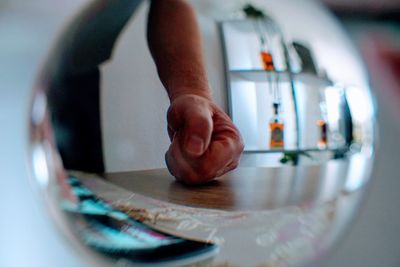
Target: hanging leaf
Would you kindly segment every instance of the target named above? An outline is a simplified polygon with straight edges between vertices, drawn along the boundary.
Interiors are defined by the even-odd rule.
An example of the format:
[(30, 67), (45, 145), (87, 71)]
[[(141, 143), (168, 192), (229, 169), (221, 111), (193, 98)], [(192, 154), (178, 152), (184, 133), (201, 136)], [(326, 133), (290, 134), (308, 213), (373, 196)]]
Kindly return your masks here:
[(266, 14), (261, 10), (257, 8), (250, 4), (246, 4), (242, 9), (246, 16), (246, 17), (254, 19), (257, 19), (266, 18)]

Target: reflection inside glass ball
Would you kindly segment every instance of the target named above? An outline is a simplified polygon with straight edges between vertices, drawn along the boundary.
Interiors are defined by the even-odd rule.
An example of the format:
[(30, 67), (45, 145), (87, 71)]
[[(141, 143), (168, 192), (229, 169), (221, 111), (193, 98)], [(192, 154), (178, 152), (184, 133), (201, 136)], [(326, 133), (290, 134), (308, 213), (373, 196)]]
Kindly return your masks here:
[[(372, 167), (374, 152), (374, 111), (366, 78), (361, 69), (354, 68), (354, 82), (350, 84), (337, 63), (344, 56), (351, 55), (337, 25), (329, 20), (324, 11), (310, 3), (309, 8), (316, 11), (316, 19), (306, 19), (308, 13), (301, 8), (298, 16), (304, 19), (302, 26), (288, 19), (298, 7), (276, 3), (242, 6), (216, 18), (219, 8), (210, 13), (209, 2), (191, 1), (199, 20), (199, 26), (204, 37), (206, 61), (214, 57), (221, 67), (218, 71), (207, 63), (211, 83), (226, 82), (217, 95), (226, 100), (225, 109), (242, 136), (245, 147), (239, 167), (208, 183), (192, 186), (177, 182), (166, 168), (121, 168), (116, 172), (116, 162), (131, 162), (145, 160), (153, 153), (150, 148), (137, 154), (142, 139), (119, 138), (127, 133), (118, 133), (118, 123), (104, 118), (112, 118), (122, 110), (130, 115), (133, 105), (123, 105), (125, 95), (112, 88), (116, 96), (110, 98), (110, 90), (99, 86), (101, 78), (107, 81), (107, 71), (98, 69), (110, 56), (120, 32), (136, 8), (140, 19), (147, 11), (148, 5), (139, 6), (134, 0), (129, 4), (105, 4), (95, 1), (80, 13), (67, 29), (43, 71), (31, 105), (30, 130), (31, 165), (33, 177), (44, 193), (52, 214), (68, 237), (91, 249), (85, 255), (105, 265), (220, 266), (300, 266), (312, 264), (326, 255), (351, 222), (362, 198)], [(335, 44), (326, 45), (324, 37), (318, 35), (318, 25), (314, 25), (318, 17), (338, 36), (337, 61), (327, 54)], [(144, 132), (141, 136), (148, 138), (147, 144), (163, 146), (166, 137), (154, 138)], [(111, 23), (107, 18), (116, 12), (122, 16)], [(315, 30), (314, 39), (304, 41), (314, 33), (301, 30), (309, 27)], [(346, 64), (357, 66), (359, 59), (354, 56)], [(106, 102), (111, 99), (120, 99), (122, 103)], [(215, 41), (222, 46), (218, 49), (211, 45)], [(165, 114), (162, 103), (159, 112)], [(144, 101), (138, 97), (136, 104)], [(132, 86), (121, 83), (116, 86)]]

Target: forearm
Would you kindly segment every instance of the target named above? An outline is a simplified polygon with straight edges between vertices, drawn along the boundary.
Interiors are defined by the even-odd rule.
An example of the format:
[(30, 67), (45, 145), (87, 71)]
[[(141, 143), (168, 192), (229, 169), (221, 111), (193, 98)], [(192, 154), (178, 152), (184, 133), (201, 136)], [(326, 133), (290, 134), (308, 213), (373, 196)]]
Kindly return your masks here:
[(194, 94), (212, 99), (211, 98), (202, 52), (201, 38), (194, 11), (186, 1), (182, 0), (152, 0), (148, 20), (147, 38), (150, 50), (157, 67), (159, 76), (168, 93), (169, 97), (171, 101), (184, 94)]

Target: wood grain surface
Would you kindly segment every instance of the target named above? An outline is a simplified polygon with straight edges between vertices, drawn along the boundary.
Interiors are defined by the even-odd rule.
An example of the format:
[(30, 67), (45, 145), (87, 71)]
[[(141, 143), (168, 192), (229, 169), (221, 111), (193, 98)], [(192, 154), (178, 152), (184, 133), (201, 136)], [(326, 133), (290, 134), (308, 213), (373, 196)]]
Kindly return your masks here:
[[(261, 210), (278, 208), (289, 205), (309, 204), (321, 200), (321, 197), (328, 197), (336, 194), (341, 189), (344, 182), (345, 174), (348, 168), (346, 164), (337, 163), (334, 167), (336, 175), (334, 181), (330, 178), (331, 167), (327, 167), (327, 165), (274, 168), (239, 168), (207, 184), (199, 186), (187, 186), (176, 181), (166, 169), (112, 173), (108, 173), (101, 175), (107, 180), (132, 192), (137, 193), (160, 200), (185, 206), (229, 210)], [(327, 182), (336, 184), (336, 186), (329, 185), (329, 191), (322, 194), (324, 186)]]

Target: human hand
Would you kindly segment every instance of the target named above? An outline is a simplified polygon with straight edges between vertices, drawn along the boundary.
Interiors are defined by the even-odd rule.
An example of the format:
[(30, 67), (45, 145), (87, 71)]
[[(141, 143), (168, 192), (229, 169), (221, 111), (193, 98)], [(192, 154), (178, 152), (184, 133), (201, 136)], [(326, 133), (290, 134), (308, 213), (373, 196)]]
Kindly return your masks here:
[(240, 156), (244, 147), (242, 139), (238, 130), (233, 124), (231, 120), (226, 113), (222, 111), (219, 107), (206, 97), (190, 94), (185, 94), (174, 99), (168, 111), (168, 132), (171, 140), (171, 144), (166, 154), (166, 160), (167, 166), (171, 174), (179, 181), (189, 184), (198, 184), (205, 183), (236, 168), (239, 162)]

